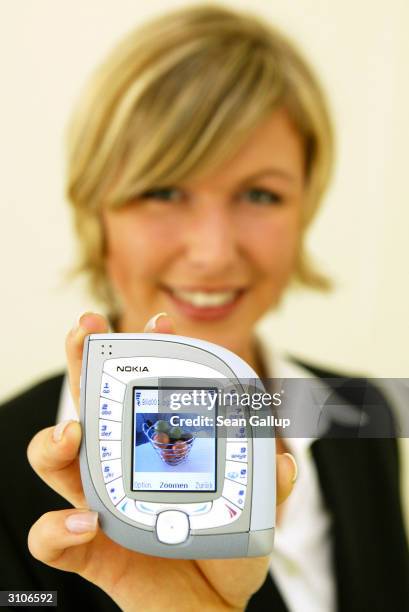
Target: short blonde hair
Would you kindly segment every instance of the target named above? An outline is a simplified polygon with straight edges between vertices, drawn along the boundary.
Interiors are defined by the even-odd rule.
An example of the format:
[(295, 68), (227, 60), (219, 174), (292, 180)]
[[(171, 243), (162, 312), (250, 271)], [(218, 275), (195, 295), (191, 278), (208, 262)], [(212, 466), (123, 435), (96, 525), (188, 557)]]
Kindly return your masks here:
[(75, 225), (80, 244), (80, 258), (71, 273), (86, 272), (92, 294), (112, 311), (118, 306), (105, 269), (105, 245), (100, 212), (102, 206), (118, 207), (155, 186), (174, 183), (209, 171), (233, 154), (259, 123), (275, 109), (285, 106), (305, 142), (307, 187), (302, 236), (292, 281), (314, 289), (329, 290), (332, 282), (316, 269), (309, 259), (303, 243), (304, 231), (315, 215), (329, 180), (333, 164), (334, 135), (326, 101), (316, 77), (294, 44), (275, 28), (254, 15), (215, 5), (190, 6), (167, 13), (144, 24), (133, 31), (118, 45), (92, 76), (73, 114), (68, 131), (67, 196), (73, 207)]

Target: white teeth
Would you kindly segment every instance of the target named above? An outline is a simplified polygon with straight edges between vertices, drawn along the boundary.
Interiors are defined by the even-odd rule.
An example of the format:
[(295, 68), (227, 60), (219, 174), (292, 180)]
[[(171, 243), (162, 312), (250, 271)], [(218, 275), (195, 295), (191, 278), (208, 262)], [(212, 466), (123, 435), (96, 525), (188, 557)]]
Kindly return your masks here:
[(236, 291), (214, 292), (203, 292), (197, 291), (193, 292), (187, 291), (172, 291), (178, 298), (195, 306), (202, 307), (218, 306), (226, 304), (232, 301), (236, 296), (238, 292)]

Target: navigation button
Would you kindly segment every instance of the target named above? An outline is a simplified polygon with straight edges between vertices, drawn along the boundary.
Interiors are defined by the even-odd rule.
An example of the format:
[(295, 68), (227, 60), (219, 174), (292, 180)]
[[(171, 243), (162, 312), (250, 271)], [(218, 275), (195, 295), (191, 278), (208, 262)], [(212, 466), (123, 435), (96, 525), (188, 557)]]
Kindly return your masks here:
[(122, 423), (111, 421), (99, 419), (99, 440), (121, 440)]
[(115, 401), (121, 403), (123, 402), (126, 388), (125, 384), (104, 373), (102, 375), (101, 387), (101, 391), (100, 393), (101, 397), (114, 400)]
[(106, 485), (107, 492), (111, 500), (114, 505), (118, 504), (125, 496), (123, 484), (122, 477), (120, 477)]
[(187, 538), (189, 534), (189, 519), (186, 513), (175, 510), (167, 510), (159, 513), (157, 517), (156, 526), (156, 534), (159, 541), (166, 544), (178, 544), (184, 542)]
[(107, 483), (117, 478), (122, 475), (122, 470), (121, 459), (115, 459), (113, 460), (103, 461), (101, 463), (104, 480)]
[(121, 403), (111, 400), (103, 398), (100, 398), (100, 411), (99, 416), (104, 419), (116, 421), (122, 421), (122, 416), (123, 406)]
[(243, 462), (247, 462), (248, 458), (248, 442), (226, 442), (226, 460), (231, 460)]
[(241, 484), (227, 479), (225, 479), (224, 486), (222, 494), (225, 498), (229, 500), (239, 507), (244, 507), (246, 492), (246, 485)]
[[(212, 502), (193, 503), (180, 504), (172, 503), (168, 504), (164, 503), (155, 503), (140, 501), (136, 501), (136, 506), (139, 511), (146, 513), (152, 514), (156, 514), (166, 509), (176, 509), (184, 512), (189, 515), (193, 515), (204, 514), (210, 511), (212, 506)], [(177, 508), (174, 507), (177, 505)]]
[(100, 456), (101, 460), (115, 459), (119, 459), (121, 456), (121, 441), (100, 441)]
[(226, 461), (225, 477), (231, 480), (238, 482), (242, 484), (247, 484), (248, 470), (247, 465), (243, 465), (243, 462), (230, 461)]
[(221, 497), (213, 501), (213, 502), (211, 511), (205, 514), (196, 516), (191, 514), (190, 521), (191, 530), (196, 530), (207, 529), (225, 525), (232, 523), (240, 517), (242, 511), (227, 499)]
[(149, 526), (154, 526), (156, 519), (155, 515), (145, 513), (141, 512), (136, 508), (134, 500), (126, 497), (120, 501), (120, 503), (116, 507), (120, 512), (129, 518), (139, 523)]

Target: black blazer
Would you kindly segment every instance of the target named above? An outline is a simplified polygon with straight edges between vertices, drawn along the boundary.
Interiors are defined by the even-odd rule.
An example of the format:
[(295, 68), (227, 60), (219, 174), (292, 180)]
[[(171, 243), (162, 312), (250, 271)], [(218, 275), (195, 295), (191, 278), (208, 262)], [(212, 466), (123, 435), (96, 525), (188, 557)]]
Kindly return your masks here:
[[(312, 443), (312, 452), (325, 502), (332, 517), (332, 529), (338, 612), (409, 612), (409, 557), (399, 491), (399, 466), (396, 440), (392, 438), (379, 439), (358, 439), (341, 431), (339, 437), (325, 437)], [(27, 548), (27, 535), (32, 524), (45, 512), (67, 508), (68, 502), (52, 490), (35, 474), (27, 460), (26, 449), (31, 439), (36, 432), (55, 423), (64, 373), (60, 373), (37, 384), (0, 406), (1, 456), (5, 468), (1, 472), (0, 520), (0, 590), (58, 590), (58, 609), (71, 612), (81, 603), (81, 607), (102, 612), (109, 612), (120, 609), (102, 590), (75, 574), (54, 569), (34, 559)], [(268, 573), (262, 588), (251, 598), (246, 612), (270, 610), (274, 612), (289, 612), (275, 584)], [(296, 358), (291, 359), (332, 385), (344, 376), (309, 365)], [(373, 386), (373, 397), (393, 426), (392, 412), (384, 396)], [(359, 392), (337, 385), (337, 392), (354, 405), (362, 403)]]

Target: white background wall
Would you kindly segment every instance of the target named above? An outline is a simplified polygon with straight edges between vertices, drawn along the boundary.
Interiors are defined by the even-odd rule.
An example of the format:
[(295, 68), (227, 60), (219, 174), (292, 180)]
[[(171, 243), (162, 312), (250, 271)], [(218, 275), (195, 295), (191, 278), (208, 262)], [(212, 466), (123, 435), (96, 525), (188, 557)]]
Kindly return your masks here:
[[(353, 1), (287, 0), (281, 3), (262, 0), (232, 1), (223, 4), (248, 8), (274, 22), (295, 38), (315, 66), (327, 90), (335, 118), (338, 137), (338, 158), (336, 174), (322, 212), (310, 233), (310, 245), (317, 258), (338, 284), (338, 290), (328, 297), (306, 291), (288, 296), (281, 311), (263, 323), (276, 343), (302, 356), (327, 365), (382, 377), (407, 377), (409, 373), (409, 302), (408, 263), (409, 195), (407, 162), (409, 90), (407, 75), (409, 3), (404, 0), (377, 0)], [(73, 102), (89, 72), (121, 35), (145, 18), (187, 1), (152, 0), (148, 3), (131, 0), (4, 0), (0, 7), (0, 51), (1, 107), (0, 119), (1, 294), (2, 342), (0, 400), (38, 379), (64, 367), (64, 335), (81, 311), (97, 307), (78, 283), (65, 286), (61, 275), (71, 262), (74, 248), (69, 211), (63, 196), (63, 130)]]

